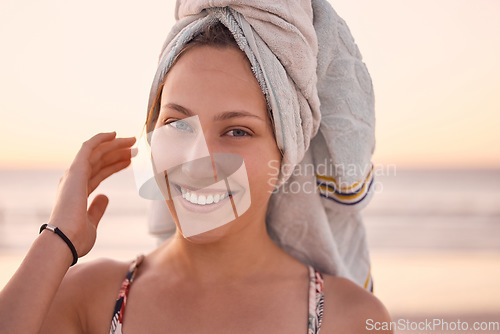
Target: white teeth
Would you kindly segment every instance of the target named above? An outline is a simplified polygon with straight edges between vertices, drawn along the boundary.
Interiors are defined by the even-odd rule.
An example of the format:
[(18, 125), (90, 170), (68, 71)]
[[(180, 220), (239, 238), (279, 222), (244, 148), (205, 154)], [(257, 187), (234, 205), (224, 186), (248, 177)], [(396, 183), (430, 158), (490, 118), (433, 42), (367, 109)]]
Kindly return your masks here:
[(206, 200), (206, 204), (212, 204), (214, 201), (214, 197), (212, 195), (208, 195)]
[(192, 193), (189, 199), (190, 202), (194, 204), (197, 204), (197, 195), (193, 193)]
[(229, 196), (229, 194), (228, 193), (220, 194), (214, 194), (216, 195), (210, 194), (197, 194), (188, 190), (184, 188), (180, 188), (182, 195), (183, 198), (190, 202), (194, 204), (201, 205), (207, 205), (215, 203), (217, 203), (222, 200)]
[(198, 198), (197, 204), (201, 205), (205, 205), (206, 201), (206, 197), (203, 195), (199, 195)]

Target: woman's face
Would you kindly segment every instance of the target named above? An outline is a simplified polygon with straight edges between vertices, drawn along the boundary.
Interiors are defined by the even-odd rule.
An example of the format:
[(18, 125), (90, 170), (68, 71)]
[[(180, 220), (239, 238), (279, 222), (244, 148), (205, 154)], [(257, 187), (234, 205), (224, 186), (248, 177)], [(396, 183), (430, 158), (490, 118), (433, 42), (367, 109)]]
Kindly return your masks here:
[[(164, 138), (177, 138), (164, 141), (169, 143), (160, 151), (152, 146), (154, 161), (166, 161), (169, 166), (165, 175), (170, 196), (166, 196), (168, 205), (178, 226), (185, 236), (188, 228), (200, 226), (210, 220), (224, 220), (224, 204), (227, 212), (238, 217), (227, 224), (189, 238), (195, 241), (215, 240), (252, 222), (264, 220), (270, 195), (274, 188), (275, 166), (279, 164), (281, 157), (275, 141), (267, 111), (266, 100), (245, 56), (241, 51), (233, 47), (219, 48), (208, 46), (196, 46), (186, 52), (169, 71), (162, 93), (159, 117), (155, 127), (155, 134), (164, 131)], [(227, 185), (230, 196), (224, 196)], [(191, 220), (186, 224), (182, 224), (183, 220)]]

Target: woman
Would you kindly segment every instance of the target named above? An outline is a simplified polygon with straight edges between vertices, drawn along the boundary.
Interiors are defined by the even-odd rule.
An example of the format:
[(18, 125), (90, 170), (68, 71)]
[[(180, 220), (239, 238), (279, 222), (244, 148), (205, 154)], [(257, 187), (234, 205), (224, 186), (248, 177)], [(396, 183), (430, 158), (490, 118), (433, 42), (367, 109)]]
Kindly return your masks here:
[[(107, 197), (98, 195), (87, 210), (87, 198), (104, 179), (129, 165), (134, 138), (116, 138), (114, 133), (100, 133), (83, 144), (71, 166), (61, 180), (56, 203), (48, 223), (63, 232), (70, 242), (45, 228), (34, 243), (21, 266), (0, 295), (0, 321), (6, 333), (142, 333), (318, 333), (321, 326), (321, 333), (366, 333), (366, 320), (389, 321), (387, 311), (375, 297), (347, 279), (321, 274), (292, 257), (273, 242), (266, 229), (266, 214), (270, 197), (276, 186), (286, 177), (273, 175), (272, 162), (284, 159), (274, 131), (272, 111), (248, 59), (225, 26), (216, 22), (206, 27), (181, 49), (155, 93), (156, 98), (150, 111), (146, 125), (151, 132), (152, 157), (157, 180), (177, 225), (177, 233), (150, 254), (139, 258), (132, 264), (105, 260), (69, 267), (76, 260), (69, 245), (73, 244), (79, 257), (89, 252), (95, 241), (97, 226), (106, 208)], [(216, 152), (242, 157), (249, 186), (240, 192), (249, 191), (251, 201), (239, 212), (236, 192), (229, 191), (228, 196), (219, 196), (220, 203), (230, 203), (235, 210), (235, 218), (221, 225), (190, 235), (185, 232), (190, 228), (204, 223), (180, 215), (181, 210), (188, 211), (197, 205), (206, 207), (208, 196), (218, 196), (203, 192), (208, 173), (223, 174), (216, 164), (223, 165), (228, 161), (214, 159)], [(169, 161), (171, 168), (159, 163), (163, 156), (171, 156), (174, 152), (154, 151), (161, 131), (186, 132), (194, 118), (201, 127), (205, 147), (212, 158), (213, 169), (192, 163), (199, 154)], [(181, 198), (174, 196), (174, 180), (184, 180), (179, 187)], [(192, 181), (196, 186), (186, 186), (186, 180)], [(178, 151), (191, 149), (190, 144)], [(200, 204), (200, 194), (206, 197)]]

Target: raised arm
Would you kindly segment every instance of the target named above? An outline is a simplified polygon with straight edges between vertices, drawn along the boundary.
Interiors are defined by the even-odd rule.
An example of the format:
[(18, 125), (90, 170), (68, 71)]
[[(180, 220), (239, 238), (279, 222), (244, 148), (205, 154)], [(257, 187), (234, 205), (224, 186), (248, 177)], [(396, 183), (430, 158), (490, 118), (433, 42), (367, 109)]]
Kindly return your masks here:
[[(131, 148), (136, 138), (116, 138), (116, 132), (98, 134), (84, 143), (75, 158), (71, 166), (60, 180), (56, 201), (48, 223), (59, 228), (74, 246), (80, 258), (90, 251), (96, 241), (96, 229), (108, 203), (107, 197), (103, 195), (97, 196), (88, 208), (88, 197), (104, 179), (128, 166), (131, 158)], [(66, 242), (60, 236), (48, 229), (44, 229), (34, 242), (17, 271), (0, 293), (0, 333), (38, 333), (41, 327), (62, 280), (73, 261), (73, 255)], [(74, 324), (74, 332), (78, 333), (78, 319), (60, 317), (61, 324), (70, 327)]]

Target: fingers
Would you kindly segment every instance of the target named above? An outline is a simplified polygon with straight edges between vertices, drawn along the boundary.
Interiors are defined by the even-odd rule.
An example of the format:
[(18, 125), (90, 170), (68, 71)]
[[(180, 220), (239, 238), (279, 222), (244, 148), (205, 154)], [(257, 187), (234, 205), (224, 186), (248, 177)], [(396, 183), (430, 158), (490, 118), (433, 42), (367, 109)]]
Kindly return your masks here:
[[(113, 153), (122, 150), (126, 148), (130, 148), (136, 141), (135, 137), (129, 137), (127, 138), (117, 138), (111, 141), (101, 143), (101, 144), (94, 148), (94, 151), (90, 157), (90, 161), (93, 166), (100, 164), (104, 166), (111, 164), (118, 160), (113, 160), (114, 156)], [(130, 159), (130, 153), (128, 157)]]
[(110, 132), (106, 133), (99, 133), (83, 143), (74, 160), (70, 167), (70, 170), (82, 170), (87, 174), (91, 173), (92, 167), (88, 163), (91, 156), (95, 149), (101, 144), (105, 142), (113, 140), (116, 136), (116, 132)]
[(97, 228), (98, 224), (102, 217), (104, 213), (109, 202), (109, 199), (104, 195), (99, 195), (95, 197), (95, 198), (92, 202), (88, 210), (88, 217), (91, 223)]
[(116, 137), (116, 132), (108, 132), (106, 133), (99, 133), (83, 143), (77, 155), (77, 157), (79, 156), (88, 157), (96, 147), (100, 145), (101, 143), (112, 140)]
[[(131, 161), (130, 159), (126, 159), (128, 160), (119, 161), (111, 165), (109, 165), (104, 168), (100, 169), (98, 173), (92, 177), (89, 181), (88, 188), (88, 194), (92, 193), (102, 181), (111, 175), (125, 168), (130, 165)], [(130, 156), (130, 152), (129, 150), (129, 154)]]
[(131, 161), (131, 147), (136, 141), (135, 137), (117, 138), (114, 131), (109, 133), (101, 133), (94, 136), (82, 144), (82, 146), (70, 169), (76, 171), (83, 172), (87, 181), (86, 192), (88, 196), (104, 179), (117, 172), (127, 167)]
[(130, 147), (136, 142), (134, 137), (129, 138), (117, 138), (109, 142), (105, 142), (97, 147), (91, 157), (91, 171), (89, 176), (88, 189), (88, 195), (105, 179), (111, 175), (127, 167), (131, 162), (131, 155), (132, 155)]

